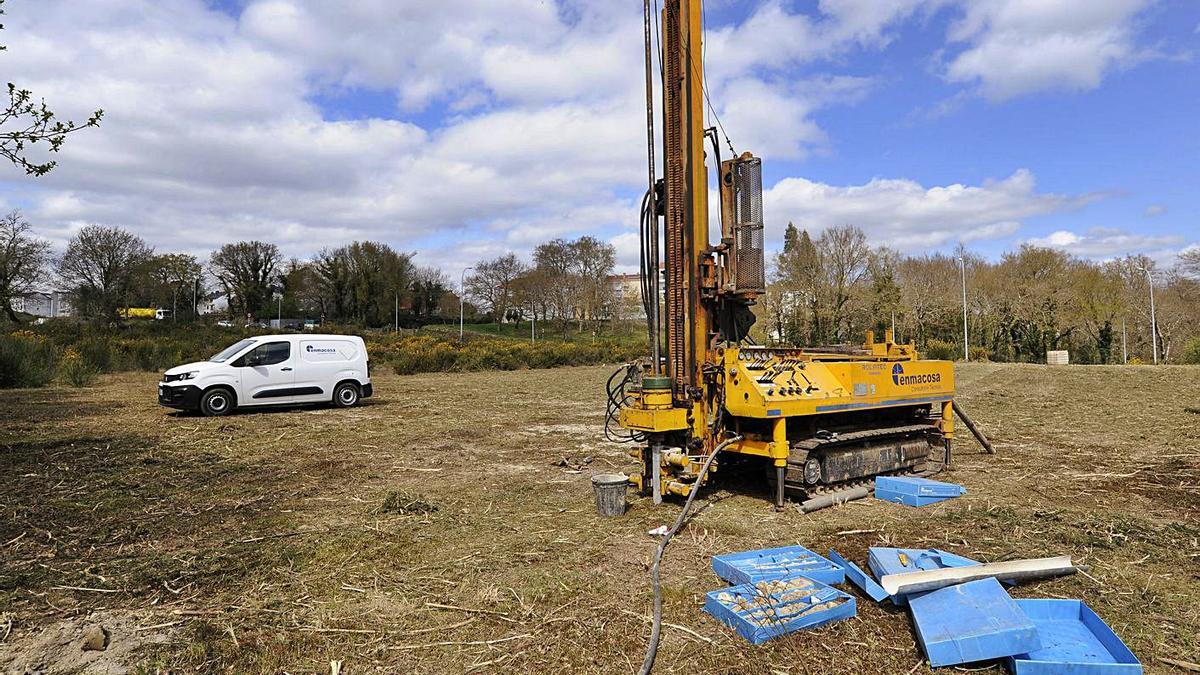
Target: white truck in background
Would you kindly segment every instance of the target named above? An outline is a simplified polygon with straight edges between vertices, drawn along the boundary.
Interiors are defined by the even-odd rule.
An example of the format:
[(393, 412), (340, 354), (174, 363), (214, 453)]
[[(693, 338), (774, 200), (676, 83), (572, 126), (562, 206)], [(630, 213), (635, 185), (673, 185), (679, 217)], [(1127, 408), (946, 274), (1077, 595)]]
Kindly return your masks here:
[(158, 385), (158, 401), (163, 406), (186, 410), (196, 410), (207, 416), (227, 415), (237, 408), (314, 403), (330, 403), (339, 407), (350, 407), (372, 394), (367, 351), (362, 337), (347, 335), (289, 334), (258, 336), (241, 340), (204, 361), (181, 365), (167, 370)]

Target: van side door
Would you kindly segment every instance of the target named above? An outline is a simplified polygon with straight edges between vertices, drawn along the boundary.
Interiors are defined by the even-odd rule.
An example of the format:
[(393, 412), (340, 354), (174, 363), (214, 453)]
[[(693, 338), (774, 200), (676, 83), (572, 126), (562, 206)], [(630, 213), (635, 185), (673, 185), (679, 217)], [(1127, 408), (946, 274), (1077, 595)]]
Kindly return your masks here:
[(240, 380), (238, 399), (238, 406), (288, 403), (295, 401), (294, 384), (296, 359), (289, 341), (278, 341), (264, 342), (237, 360), (233, 365), (239, 368)]
[(296, 384), (298, 401), (311, 402), (330, 401), (336, 383), (344, 379), (362, 380), (353, 364), (361, 355), (361, 350), (352, 340), (341, 338), (304, 338), (299, 341)]

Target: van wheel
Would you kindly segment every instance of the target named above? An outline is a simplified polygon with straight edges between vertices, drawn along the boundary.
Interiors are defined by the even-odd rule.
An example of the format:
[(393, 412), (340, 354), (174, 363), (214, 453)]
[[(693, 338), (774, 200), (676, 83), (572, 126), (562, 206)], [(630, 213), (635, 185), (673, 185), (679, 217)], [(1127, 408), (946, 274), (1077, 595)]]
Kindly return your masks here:
[(343, 382), (336, 387), (333, 394), (333, 402), (336, 407), (351, 407), (357, 404), (360, 396), (358, 385), (350, 382)]
[(207, 416), (222, 416), (231, 412), (235, 406), (233, 394), (229, 390), (222, 388), (215, 388), (207, 391), (202, 395), (199, 406), (201, 413)]

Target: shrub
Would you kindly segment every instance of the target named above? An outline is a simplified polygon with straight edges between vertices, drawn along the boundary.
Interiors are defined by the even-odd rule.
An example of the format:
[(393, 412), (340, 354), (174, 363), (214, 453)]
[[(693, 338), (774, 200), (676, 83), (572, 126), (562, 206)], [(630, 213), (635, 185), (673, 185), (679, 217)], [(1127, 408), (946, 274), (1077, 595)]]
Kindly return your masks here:
[(58, 351), (52, 342), (38, 335), (25, 331), (19, 331), (12, 334), (0, 336), (0, 388), (42, 387), (54, 379), (58, 363)]
[(60, 361), (59, 370), (68, 383), (77, 388), (89, 386), (94, 382), (98, 374), (98, 370), (82, 356), (80, 352), (72, 348), (68, 348)]
[(113, 347), (111, 338), (92, 336), (79, 341), (77, 348), (82, 360), (98, 372), (109, 372), (114, 369), (113, 358)]
[(437, 338), (427, 335), (417, 335), (390, 339), (370, 347), (372, 358), (390, 362), (396, 373), (404, 375), (427, 372), (494, 370), (514, 370), (526, 368), (545, 368), (570, 365), (587, 365), (631, 360), (641, 355), (641, 347), (608, 342), (588, 344), (546, 340), (533, 344), (527, 342), (476, 335), (462, 341), (450, 338)]
[(1200, 338), (1193, 338), (1184, 347), (1181, 357), (1181, 362), (1185, 364), (1200, 365)]
[(961, 354), (961, 350), (957, 344), (936, 339), (929, 339), (922, 351), (925, 358), (941, 360), (954, 360)]
[(984, 347), (971, 347), (969, 351), (971, 361), (976, 361), (985, 362), (990, 360), (990, 351)]
[[(41, 386), (53, 379), (57, 371), (65, 382), (86, 387), (99, 373), (135, 370), (155, 372), (185, 362), (202, 360), (242, 338), (267, 332), (255, 330), (234, 330), (202, 325), (172, 325), (168, 322), (144, 322), (117, 329), (56, 320), (5, 339), (2, 386)], [(377, 367), (389, 365), (399, 374), (486, 370), (509, 370), (621, 362), (638, 358), (646, 351), (643, 344), (604, 340), (577, 342), (547, 339), (532, 344), (523, 339), (471, 334), (461, 341), (453, 330), (431, 332), (364, 334), (371, 360)], [(323, 326), (322, 331), (356, 333), (354, 329)], [(38, 344), (40, 357), (29, 357), (24, 354)], [(46, 372), (35, 375), (39, 368)]]

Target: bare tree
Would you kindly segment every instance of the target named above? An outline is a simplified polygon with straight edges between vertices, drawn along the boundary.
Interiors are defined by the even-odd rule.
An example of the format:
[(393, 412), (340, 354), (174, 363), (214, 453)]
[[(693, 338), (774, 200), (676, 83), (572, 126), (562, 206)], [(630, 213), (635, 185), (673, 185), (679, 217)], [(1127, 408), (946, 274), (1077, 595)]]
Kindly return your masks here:
[(853, 226), (840, 226), (827, 229), (816, 242), (816, 247), (819, 252), (825, 277), (825, 283), (831, 306), (831, 336), (834, 340), (843, 341), (850, 338), (850, 302), (858, 285), (868, 274), (872, 251), (862, 230)]
[(1192, 246), (1180, 252), (1178, 259), (1178, 266), (1179, 270), (1182, 275), (1196, 279), (1200, 279), (1200, 246)]
[(118, 309), (127, 301), (134, 279), (153, 251), (141, 238), (121, 228), (90, 225), (81, 230), (69, 241), (67, 249), (58, 265), (58, 276), (72, 288), (76, 309), (83, 316), (119, 324), (121, 320)]
[(12, 305), (13, 298), (29, 293), (42, 280), (51, 261), (50, 243), (32, 236), (30, 226), (17, 209), (0, 218), (0, 305), (10, 320), (20, 324), (20, 319)]
[(615, 247), (589, 236), (584, 236), (572, 243), (575, 272), (579, 280), (576, 301), (579, 308), (580, 327), (585, 318), (594, 321), (598, 321), (611, 301), (612, 290), (608, 279), (615, 266)]
[(958, 286), (957, 262), (950, 257), (940, 254), (906, 258), (900, 263), (899, 274), (902, 304), (911, 323), (912, 336), (919, 345), (924, 346), (928, 333), (946, 324), (948, 319), (959, 316), (961, 312), (955, 312)]
[(536, 247), (533, 253), (534, 264), (539, 272), (538, 280), (544, 284), (544, 297), (555, 318), (561, 320), (569, 319), (575, 315), (575, 300), (577, 293), (577, 279), (575, 275), (576, 255), (570, 242), (559, 237)]
[(273, 288), (279, 284), (279, 268), (283, 260), (277, 245), (258, 241), (249, 241), (226, 244), (212, 254), (210, 260), (210, 269), (228, 295), (231, 310), (256, 316), (262, 312), (268, 310)]
[(526, 272), (527, 266), (518, 259), (515, 254), (510, 253), (496, 258), (478, 263), (473, 274), (466, 278), (466, 294), (479, 301), (492, 315), (497, 322), (505, 321), (507, 310), (512, 306), (514, 295), (514, 281)]
[[(43, 100), (36, 100), (31, 91), (19, 88), (11, 82), (7, 84), (9, 100), (0, 113), (0, 155), (30, 175), (41, 176), (51, 171), (57, 164), (52, 160), (40, 162), (29, 159), (28, 152), (42, 143), (48, 153), (57, 153), (65, 142), (67, 135), (82, 129), (98, 126), (103, 115), (103, 110), (96, 110), (81, 126), (70, 120), (65, 121), (59, 120)], [(0, 0), (0, 17), (5, 13), (3, 8), (4, 0)], [(7, 50), (6, 46), (0, 44), (0, 51)], [(1, 31), (4, 25), (0, 24)]]

